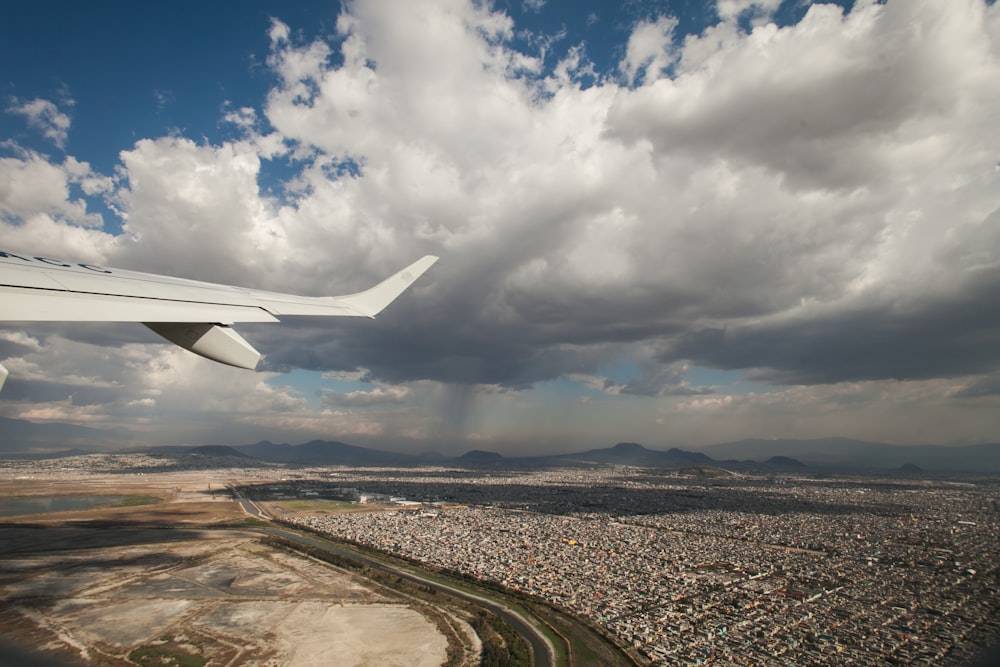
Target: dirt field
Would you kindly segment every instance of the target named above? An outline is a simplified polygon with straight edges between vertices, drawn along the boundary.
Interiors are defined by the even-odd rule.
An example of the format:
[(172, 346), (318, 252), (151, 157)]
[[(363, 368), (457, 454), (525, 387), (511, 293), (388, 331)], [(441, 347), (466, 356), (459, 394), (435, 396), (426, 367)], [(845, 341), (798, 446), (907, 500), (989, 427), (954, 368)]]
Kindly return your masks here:
[[(450, 641), (417, 605), (352, 574), (306, 558), (263, 546), (253, 533), (210, 527), (244, 520), (240, 508), (223, 493), (212, 494), (201, 476), (169, 476), (126, 483), (114, 478), (41, 485), (34, 480), (6, 480), (2, 486), (3, 495), (22, 496), (40, 493), (154, 495), (162, 499), (158, 504), (0, 518), (0, 594), (0, 642), (90, 664), (123, 665), (400, 665), (428, 667), (444, 664)], [(451, 617), (451, 626), (461, 628), (464, 622)], [(221, 481), (211, 485), (221, 491)]]

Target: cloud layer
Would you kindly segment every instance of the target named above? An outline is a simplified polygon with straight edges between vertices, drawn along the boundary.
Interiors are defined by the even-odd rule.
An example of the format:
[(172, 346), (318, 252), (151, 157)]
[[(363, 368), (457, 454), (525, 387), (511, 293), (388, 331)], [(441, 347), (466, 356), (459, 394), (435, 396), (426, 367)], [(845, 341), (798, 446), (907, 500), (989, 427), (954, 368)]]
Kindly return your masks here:
[[(244, 328), (248, 338), (266, 354), (265, 370), (358, 373), (369, 384), (325, 388), (320, 399), (282, 384), (281, 376), (231, 374), (164, 347), (139, 330), (123, 347), (108, 328), (14, 332), (0, 343), (15, 394), (2, 410), (7, 417), (51, 410), (67, 421), (120, 420), (143, 411), (152, 431), (165, 415), (195, 413), (204, 433), (241, 419), (274, 433), (522, 440), (547, 429), (531, 401), (570, 413), (583, 426), (545, 435), (556, 442), (594, 436), (668, 443), (756, 435), (848, 435), (912, 441), (922, 433), (903, 424), (888, 430), (871, 406), (847, 405), (820, 419), (825, 402), (847, 393), (894, 406), (931, 405), (921, 387), (935, 387), (934, 408), (950, 422), (995, 405), (1000, 367), (1000, 134), (1000, 10), (979, 0), (858, 0), (851, 11), (817, 3), (794, 25), (767, 23), (776, 2), (719, 2), (720, 23), (681, 39), (670, 15), (636, 23), (614, 71), (594, 74), (578, 44), (559, 51), (525, 51), (510, 16), (477, 2), (350, 2), (329, 41), (302, 42), (278, 19), (270, 27), (272, 88), (259, 107), (230, 110), (223, 118), (238, 138), (211, 143), (178, 136), (148, 137), (123, 150), (116, 174), (95, 174), (86, 162), (17, 149), (0, 161), (0, 223), (6, 248), (214, 281), (309, 294), (353, 292), (425, 253), (440, 254), (442, 261), (378, 322), (296, 322)], [(74, 129), (53, 103), (37, 100), (12, 106), (60, 146)], [(758, 383), (751, 397), (691, 380), (691, 367), (737, 371)], [(996, 439), (1000, 422), (976, 416), (941, 439)], [(122, 232), (114, 234), (86, 204), (99, 196), (120, 216)], [(728, 406), (728, 419), (713, 428), (693, 416)], [(215, 397), (208, 403), (182, 400), (200, 391)], [(503, 427), (505, 413), (522, 423)], [(736, 19), (755, 18), (749, 31)]]

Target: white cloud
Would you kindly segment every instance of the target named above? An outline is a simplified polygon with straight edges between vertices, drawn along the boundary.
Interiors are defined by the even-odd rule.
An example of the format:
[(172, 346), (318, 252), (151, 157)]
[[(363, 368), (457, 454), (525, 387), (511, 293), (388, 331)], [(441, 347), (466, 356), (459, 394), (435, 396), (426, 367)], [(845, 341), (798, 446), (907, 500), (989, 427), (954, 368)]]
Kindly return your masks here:
[(74, 225), (101, 227), (102, 220), (99, 215), (89, 214), (85, 202), (81, 199), (71, 199), (70, 185), (79, 184), (87, 194), (98, 194), (110, 191), (112, 180), (92, 173), (88, 164), (69, 157), (61, 164), (53, 164), (40, 154), (28, 151), (21, 151), (21, 156), (0, 158), (0, 216), (4, 219), (25, 219), (33, 215), (46, 214), (57, 216)]
[(717, 0), (717, 12), (720, 18), (726, 21), (734, 21), (746, 12), (750, 12), (757, 16), (769, 16), (775, 12), (782, 4), (783, 0)]
[(20, 347), (35, 351), (41, 351), (41, 347), (38, 339), (22, 331), (0, 330), (0, 340), (2, 340)]
[(390, 404), (404, 404), (412, 395), (411, 390), (404, 386), (378, 386), (368, 391), (361, 390), (349, 392), (328, 392), (324, 394), (322, 404), (326, 407), (332, 408), (341, 407), (366, 407)]
[(634, 28), (628, 40), (625, 59), (619, 64), (629, 83), (633, 84), (641, 74), (643, 83), (649, 83), (661, 77), (664, 70), (675, 62), (676, 58), (675, 50), (672, 43), (674, 33), (679, 21), (673, 17), (660, 17), (655, 21), (642, 21)]
[[(56, 104), (48, 100), (37, 98), (32, 100), (23, 102), (15, 99), (7, 109), (8, 112), (25, 116), (30, 127), (41, 132), (44, 137), (60, 148), (64, 149), (71, 123), (70, 117), (59, 109)], [(67, 106), (72, 106), (74, 102), (70, 101)]]
[[(813, 267), (813, 271), (794, 270), (788, 275), (772, 274), (785, 286), (812, 273), (829, 287), (826, 295), (807, 289), (799, 295), (827, 298), (844, 292), (845, 283), (897, 285), (909, 272), (901, 261), (933, 267), (931, 249), (948, 229), (978, 224), (998, 206), (987, 172), (997, 150), (990, 139), (1000, 91), (985, 80), (998, 74), (980, 3), (891, 2), (886, 5), (860, 3), (846, 19), (838, 7), (814, 5), (798, 26), (757, 28), (749, 35), (740, 35), (723, 25), (685, 43), (676, 77), (619, 95), (608, 119), (611, 132), (627, 141), (650, 142), (660, 177), (679, 177), (699, 185), (705, 173), (706, 199), (692, 202), (691, 191), (657, 198), (657, 206), (698, 211), (697, 216), (676, 216), (706, 230), (706, 238), (733, 239), (744, 258), (761, 257), (765, 247), (752, 248), (758, 239), (773, 250), (771, 268)], [(726, 172), (724, 180), (711, 172)]]
[[(749, 432), (759, 433), (760, 437), (815, 438), (817, 433), (837, 433), (843, 437), (902, 444), (956, 443), (968, 438), (979, 440), (992, 429), (988, 408), (953, 402), (947, 398), (963, 385), (959, 382), (941, 379), (916, 382), (879, 381), (840, 383), (821, 386), (792, 386), (768, 393), (724, 394), (681, 399), (664, 412), (678, 441), (708, 443), (741, 440)], [(914, 431), (901, 438), (899, 422), (911, 424)], [(955, 429), (954, 420), (966, 422), (960, 429)]]
[(354, 371), (330, 371), (322, 374), (322, 379), (328, 379), (337, 380), (345, 382), (361, 382), (371, 372), (362, 368)]
[[(270, 417), (302, 411), (307, 403), (289, 387), (273, 387), (266, 383), (274, 374), (245, 372), (213, 363), (167, 344), (151, 344), (156, 338), (147, 333), (145, 343), (109, 346), (65, 339), (57, 335), (48, 336), (39, 348), (5, 363), (17, 381), (37, 383), (34, 398), (26, 401), (7, 400), (0, 409), (2, 416), (37, 421), (50, 421), (89, 426), (120, 427), (151, 438), (179, 443), (194, 442), (206, 434), (214, 435), (221, 418), (265, 425)], [(136, 326), (122, 323), (121, 328)]]
[(85, 194), (91, 196), (108, 194), (113, 187), (112, 179), (93, 172), (87, 163), (68, 156), (61, 165), (50, 162), (44, 156), (30, 151), (18, 150), (18, 157), (0, 157), (0, 231), (5, 251), (71, 258), (80, 261), (102, 263), (115, 242), (114, 236), (99, 229), (105, 224), (101, 215), (90, 211), (84, 198), (73, 196), (72, 189), (77, 186)]
[(236, 126), (246, 131), (250, 131), (254, 129), (258, 123), (256, 111), (251, 107), (241, 107), (238, 109), (234, 109), (227, 112), (223, 115), (223, 120)]
[[(984, 298), (1000, 259), (997, 230), (1000, 10), (973, 0), (858, 2), (849, 14), (832, 5), (813, 5), (800, 23), (784, 27), (759, 23), (747, 34), (733, 20), (749, 9), (759, 17), (775, 11), (777, 2), (719, 2), (721, 23), (674, 46), (675, 19), (662, 18), (635, 26), (619, 68), (630, 86), (605, 78), (586, 88), (579, 82), (590, 65), (580, 45), (568, 47), (551, 76), (541, 77), (540, 59), (514, 48), (512, 19), (477, 2), (351, 3), (339, 19), (337, 42), (298, 43), (288, 25), (272, 22), (270, 66), (279, 80), (260, 108), (229, 109), (226, 120), (242, 129), (240, 140), (212, 144), (179, 137), (144, 138), (121, 154), (120, 181), (102, 177), (71, 157), (57, 165), (34, 153), (0, 160), (0, 207), (5, 243), (80, 260), (284, 291), (318, 294), (359, 289), (427, 251), (442, 255), (442, 261), (377, 323), (305, 322), (247, 329), (272, 369), (310, 368), (336, 381), (374, 381), (373, 389), (326, 394), (319, 410), (296, 391), (162, 347), (139, 345), (98, 355), (102, 347), (50, 335), (9, 367), (34, 384), (47, 376), (105, 381), (107, 415), (156, 407), (158, 415), (196, 415), (197, 430), (226, 413), (245, 427), (297, 433), (481, 437), (557, 427), (526, 388), (567, 376), (604, 394), (556, 404), (600, 438), (633, 427), (653, 439), (665, 422), (693, 438), (706, 424), (691, 415), (709, 414), (720, 423), (703, 432), (721, 436), (745, 422), (760, 432), (780, 412), (789, 435), (815, 423), (832, 435), (838, 419), (870, 437), (878, 428), (876, 410), (856, 406), (825, 414), (821, 406), (850, 387), (823, 374), (858, 357), (850, 336), (878, 331), (891, 350), (893, 326), (918, 327), (903, 316)], [(683, 398), (686, 355), (714, 367), (767, 370), (828, 353), (812, 372), (820, 389), (789, 388), (767, 399), (726, 394)], [(859, 363), (883, 374), (863, 379), (892, 399), (901, 418), (913, 404), (958, 411), (911, 388), (972, 382), (967, 379), (889, 383), (877, 358)], [(73, 188), (95, 195), (110, 191), (125, 219), (123, 236), (112, 236), (96, 227)], [(264, 162), (281, 157), (295, 173), (279, 197), (262, 188)], [(642, 362), (637, 379), (608, 381), (600, 369), (628, 354)], [(908, 362), (946, 378), (960, 373), (943, 352)], [(832, 321), (844, 323), (838, 336), (805, 350), (803, 342)], [(991, 331), (987, 322), (968, 336), (981, 356)], [(66, 414), (83, 405), (52, 396), (53, 411)], [(782, 333), (787, 344), (766, 348), (761, 339)], [(978, 416), (977, 432), (987, 432), (988, 417)], [(497, 386), (517, 388), (507, 393), (476, 389)], [(738, 408), (731, 421), (717, 407)]]
[(199, 145), (187, 139), (167, 137), (155, 140), (141, 139), (132, 150), (121, 152), (122, 164), (128, 179), (127, 186), (117, 191), (116, 202), (128, 214), (123, 227), (125, 235), (108, 261), (109, 265), (236, 284), (259, 267), (264, 273), (274, 260), (267, 252), (273, 241), (267, 237), (274, 213), (259, 191), (258, 180), (260, 159), (249, 142), (233, 142), (217, 146)]

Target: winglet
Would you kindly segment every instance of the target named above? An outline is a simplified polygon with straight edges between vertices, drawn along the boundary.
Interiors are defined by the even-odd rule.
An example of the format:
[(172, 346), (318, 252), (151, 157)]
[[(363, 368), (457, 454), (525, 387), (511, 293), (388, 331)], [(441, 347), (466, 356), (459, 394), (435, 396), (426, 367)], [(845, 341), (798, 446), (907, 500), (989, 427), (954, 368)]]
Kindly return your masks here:
[(332, 298), (336, 303), (344, 305), (361, 315), (373, 318), (399, 296), (440, 258), (428, 254), (370, 289), (355, 294)]

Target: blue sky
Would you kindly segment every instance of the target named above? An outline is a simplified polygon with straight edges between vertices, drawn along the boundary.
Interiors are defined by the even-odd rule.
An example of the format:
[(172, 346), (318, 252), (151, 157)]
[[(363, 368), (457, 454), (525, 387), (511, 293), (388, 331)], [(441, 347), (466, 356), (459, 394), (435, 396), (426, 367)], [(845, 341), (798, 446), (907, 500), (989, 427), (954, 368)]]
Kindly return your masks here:
[(803, 1), (635, 2), (263, 2), (234, 3), (22, 3), (7, 10), (0, 34), (0, 248), (307, 295), (354, 292), (427, 252), (443, 257), (426, 278), (376, 322), (292, 321), (240, 330), (266, 357), (257, 374), (225, 369), (164, 344), (140, 326), (11, 325), (0, 328), (0, 359), (12, 372), (0, 400), (0, 417), (91, 428), (78, 444), (297, 442), (320, 437), (403, 450), (567, 450), (633, 440), (655, 447), (701, 445), (747, 437), (849, 437), (896, 442), (980, 442), (1000, 440), (1000, 324), (992, 308), (1000, 263), (998, 13), (994, 2), (927, 0), (826, 4)]
[[(341, 7), (339, 2), (301, 2), (282, 5), (268, 0), (235, 3), (155, 3), (109, 2), (97, 8), (76, 2), (19, 3), (7, 10), (2, 35), (3, 94), (11, 98), (68, 101), (76, 130), (67, 137), (65, 152), (84, 158), (103, 173), (114, 171), (120, 151), (141, 138), (178, 133), (191, 138), (219, 142), (233, 137), (219, 121), (224, 108), (247, 106), (260, 107), (275, 79), (265, 62), (269, 46), (268, 31), (272, 18), (288, 24), (302, 42), (325, 38), (337, 42), (336, 23)], [(494, 4), (517, 20), (513, 43), (530, 50), (543, 37), (553, 38), (552, 51), (545, 64), (551, 68), (570, 46), (582, 43), (598, 74), (613, 73), (624, 52), (629, 33), (638, 21), (669, 15), (679, 20), (674, 39), (679, 43), (686, 34), (698, 34), (719, 19), (711, 3), (690, 1), (609, 3), (593, 0), (577, 2), (543, 3), (536, 10), (532, 3), (512, 1)], [(52, 147), (27, 127), (24, 118), (9, 114), (0, 117), (2, 136), (38, 150), (51, 151)], [(785, 1), (771, 18), (781, 25), (800, 18), (809, 4)], [(744, 25), (753, 18), (753, 10), (744, 13)]]
[[(19, 4), (10, 9), (3, 27), (4, 94), (25, 99), (74, 100), (70, 109), (77, 130), (66, 139), (66, 152), (84, 157), (104, 173), (112, 171), (118, 162), (118, 152), (140, 139), (178, 132), (196, 138), (221, 141), (220, 115), (225, 104), (259, 104), (273, 80), (261, 62), (268, 50), (267, 29), (275, 8), (272, 2), (206, 3), (182, 2), (177, 4), (109, 2), (98, 8), (75, 2)], [(312, 37), (327, 31), (336, 18), (338, 7), (329, 3), (297, 3), (284, 11)], [(25, 145), (52, 150), (25, 126), (24, 118), (8, 115), (3, 117), (3, 132)]]

